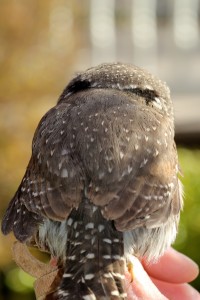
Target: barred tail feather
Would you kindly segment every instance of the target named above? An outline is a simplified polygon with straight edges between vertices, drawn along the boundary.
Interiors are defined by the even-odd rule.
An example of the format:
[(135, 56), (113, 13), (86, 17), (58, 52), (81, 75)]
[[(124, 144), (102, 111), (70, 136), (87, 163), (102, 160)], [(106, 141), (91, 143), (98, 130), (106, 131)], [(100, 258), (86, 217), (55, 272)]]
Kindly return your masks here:
[(127, 298), (124, 288), (125, 284), (125, 278), (124, 274), (125, 270), (124, 247), (123, 242), (123, 233), (116, 230), (112, 222), (104, 219), (102, 216), (99, 208), (89, 203), (87, 199), (84, 199), (78, 210), (73, 210), (68, 218), (67, 233), (67, 241), (65, 265), (62, 281), (57, 293), (57, 298), (60, 300), (68, 299), (73, 300), (122, 300)]
[(69, 273), (64, 273), (62, 283), (57, 293), (59, 300), (65, 300), (69, 299), (76, 300), (121, 300), (126, 299), (127, 295), (124, 290), (124, 276), (120, 273), (112, 272), (108, 270), (109, 268), (102, 270), (100, 274), (95, 274), (93, 278), (93, 274), (88, 274), (78, 279), (73, 277), (73, 275)]

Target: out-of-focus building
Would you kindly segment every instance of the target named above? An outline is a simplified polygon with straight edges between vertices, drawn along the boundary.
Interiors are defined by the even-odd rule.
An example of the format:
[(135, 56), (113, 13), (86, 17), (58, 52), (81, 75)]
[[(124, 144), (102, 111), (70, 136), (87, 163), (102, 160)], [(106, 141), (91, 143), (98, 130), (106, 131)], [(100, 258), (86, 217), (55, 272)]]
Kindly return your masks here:
[(195, 142), (200, 143), (200, 0), (136, 0), (122, 1), (114, 0), (106, 1), (92, 0), (88, 2), (89, 32), (87, 46), (87, 50), (81, 52), (82, 55), (79, 60), (83, 68), (103, 62), (110, 61), (117, 61), (130, 62), (148, 69), (167, 82), (170, 87), (174, 99), (177, 140), (183, 142)]

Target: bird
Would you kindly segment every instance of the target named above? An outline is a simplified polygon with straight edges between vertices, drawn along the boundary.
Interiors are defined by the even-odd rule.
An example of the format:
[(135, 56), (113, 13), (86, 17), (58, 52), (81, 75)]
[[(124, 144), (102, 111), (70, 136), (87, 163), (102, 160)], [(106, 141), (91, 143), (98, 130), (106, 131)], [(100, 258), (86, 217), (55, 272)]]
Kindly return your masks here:
[(64, 270), (61, 281), (54, 295), (55, 299), (112, 300), (127, 299), (125, 284), (125, 270), (130, 261), (130, 254), (151, 262), (156, 261), (174, 241), (177, 233), (180, 214), (183, 205), (182, 186), (179, 177), (179, 166), (176, 145), (174, 139), (174, 119), (173, 106), (168, 85), (144, 69), (131, 64), (121, 63), (103, 63), (75, 75), (65, 88), (59, 98), (56, 105), (43, 116), (34, 134), (32, 145), (32, 154), (24, 176), (14, 196), (10, 202), (2, 222), (2, 231), (5, 235), (12, 231), (18, 241), (27, 244), (33, 243), (40, 249), (45, 250), (58, 259)]

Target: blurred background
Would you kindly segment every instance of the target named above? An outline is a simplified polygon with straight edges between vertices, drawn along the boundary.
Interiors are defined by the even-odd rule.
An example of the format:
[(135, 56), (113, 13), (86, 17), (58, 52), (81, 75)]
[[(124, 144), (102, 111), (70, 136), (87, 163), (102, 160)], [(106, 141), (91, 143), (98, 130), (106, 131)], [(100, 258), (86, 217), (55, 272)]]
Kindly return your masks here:
[[(31, 143), (34, 131), (42, 115), (55, 104), (59, 95), (69, 80), (75, 73), (98, 63), (116, 61), (129, 62), (144, 67), (168, 83), (170, 87), (175, 109), (176, 133), (181, 168), (184, 175), (182, 179), (185, 189), (185, 204), (181, 219), (179, 234), (174, 247), (192, 258), (200, 265), (200, 0), (128, 0), (124, 1), (116, 0), (87, 0), (83, 1), (47, 0), (1, 0), (0, 5), (0, 149), (0, 218), (1, 218), (23, 175), (31, 153)], [(12, 235), (5, 237), (0, 233), (0, 300), (6, 299), (35, 299), (32, 289), (34, 279), (18, 268), (12, 260), (10, 248), (14, 240)], [(200, 280), (196, 279), (192, 284), (200, 291)]]

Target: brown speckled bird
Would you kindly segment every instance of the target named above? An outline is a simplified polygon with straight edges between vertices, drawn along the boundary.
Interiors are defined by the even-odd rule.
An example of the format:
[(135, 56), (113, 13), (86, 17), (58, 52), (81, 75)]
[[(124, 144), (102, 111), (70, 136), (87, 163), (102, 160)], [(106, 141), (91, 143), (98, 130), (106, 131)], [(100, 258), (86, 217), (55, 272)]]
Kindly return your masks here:
[(2, 226), (3, 233), (7, 234), (12, 230), (19, 241), (27, 243), (34, 240), (39, 248), (48, 250), (52, 256), (56, 256), (64, 267), (64, 271), (61, 283), (55, 295), (55, 299), (98, 300), (108, 299), (117, 300), (127, 298), (124, 286), (124, 275), (125, 265), (131, 254), (151, 260), (156, 260), (175, 239), (182, 204), (181, 187), (178, 177), (178, 164), (176, 147), (174, 141), (174, 125), (172, 104), (168, 87), (161, 81), (142, 69), (129, 64), (111, 63), (91, 68), (76, 76), (67, 86), (61, 95), (56, 106), (49, 110), (40, 122), (33, 139), (32, 155), (23, 179), (5, 214)]

